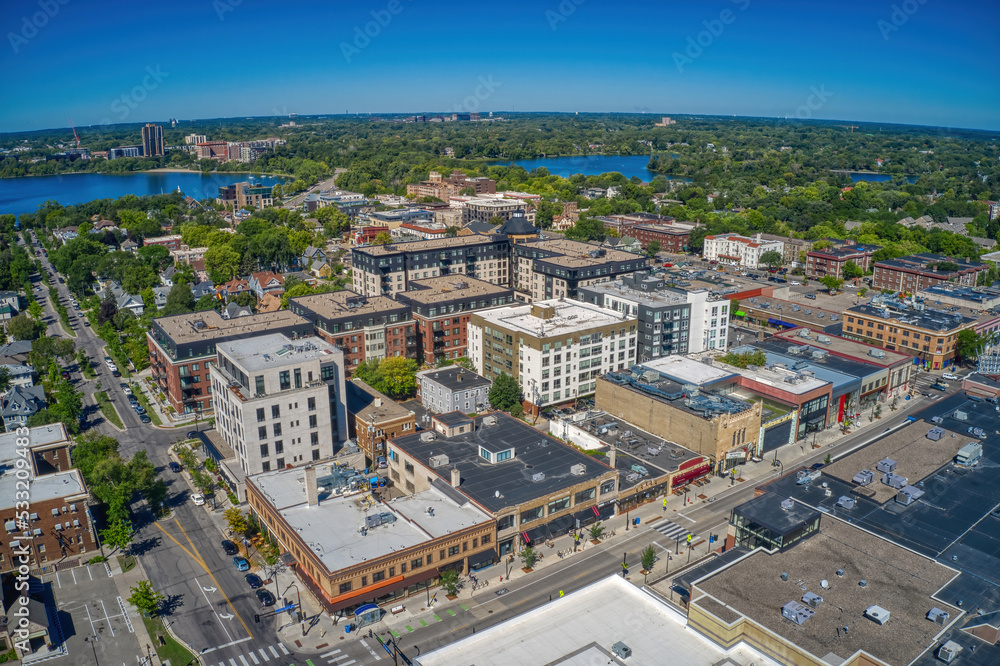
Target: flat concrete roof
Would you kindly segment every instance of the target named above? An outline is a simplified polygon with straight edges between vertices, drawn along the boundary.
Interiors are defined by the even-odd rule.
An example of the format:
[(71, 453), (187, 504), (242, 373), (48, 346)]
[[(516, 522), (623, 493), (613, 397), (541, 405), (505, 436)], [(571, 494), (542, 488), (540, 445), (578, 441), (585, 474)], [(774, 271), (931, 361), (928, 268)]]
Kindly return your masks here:
[(473, 235), (449, 237), (435, 239), (387, 244), (383, 245), (369, 245), (353, 248), (353, 252), (362, 252), (370, 255), (377, 256), (399, 253), (429, 251), (487, 244), (507, 237), (496, 235), (478, 235)]
[(249, 335), (267, 331), (273, 328), (308, 323), (306, 319), (288, 310), (280, 310), (273, 312), (256, 314), (224, 320), (216, 310), (206, 310), (191, 313), (157, 318), (153, 320), (173, 342), (178, 345), (187, 343), (211, 340), (224, 336)]
[(251, 372), (299, 364), (311, 360), (333, 360), (340, 350), (319, 337), (314, 336), (299, 338), (294, 340), (282, 334), (267, 334), (230, 343), (225, 342), (218, 346), (219, 351), (224, 353), (246, 371)]
[[(644, 256), (620, 250), (604, 248), (584, 242), (563, 238), (531, 241), (519, 244), (515, 249), (536, 249), (554, 253), (555, 256), (537, 257), (537, 260), (573, 267), (586, 266), (618, 261), (627, 261), (638, 259), (647, 260)], [(597, 250), (604, 250), (604, 255), (593, 258), (590, 253)]]
[(641, 367), (653, 370), (680, 384), (693, 384), (697, 386), (704, 386), (735, 377), (738, 373), (736, 368), (720, 364), (707, 364), (698, 359), (687, 356), (676, 355), (665, 357), (642, 363)]
[(414, 413), (378, 391), (359, 379), (355, 378), (345, 384), (347, 407), (347, 411), (354, 414), (365, 422), (383, 423), (415, 415)]
[[(305, 467), (266, 473), (250, 477), (247, 482), (257, 486), (280, 514), (289, 526), (321, 560), (326, 568), (332, 572), (418, 545), (460, 530), (489, 521), (490, 517), (467, 500), (461, 505), (436, 487), (366, 508), (362, 500), (366, 493), (334, 495), (322, 486), (323, 477), (339, 474), (341, 469), (333, 463), (315, 464), (320, 485), (319, 503), (310, 507), (305, 493)], [(369, 529), (364, 536), (360, 531), (366, 517), (390, 512), (397, 520)]]
[(513, 292), (510, 287), (494, 284), (464, 275), (447, 275), (433, 278), (411, 281), (410, 285), (417, 287), (397, 295), (411, 302), (423, 304), (433, 304), (462, 298), (486, 296), (496, 296)]
[[(758, 549), (722, 571), (699, 582), (691, 603), (714, 613), (714, 604), (720, 604), (732, 614), (724, 620), (735, 621), (742, 615), (829, 664), (840, 664), (860, 649), (889, 664), (909, 664), (933, 643), (943, 628), (925, 617), (933, 606), (949, 612), (953, 623), (961, 611), (931, 597), (957, 575), (957, 571), (830, 516), (823, 516), (819, 532), (783, 552), (770, 554)], [(807, 590), (824, 598), (812, 617), (800, 625), (784, 618), (780, 609), (790, 601), (799, 602)], [(882, 626), (864, 616), (865, 610), (874, 604), (890, 611), (890, 619)], [(788, 581), (781, 580), (781, 573), (788, 573)], [(864, 589), (858, 584), (861, 579), (867, 581)], [(844, 626), (849, 628), (847, 636), (841, 634)], [(821, 587), (822, 579), (828, 582), (828, 588)]]
[[(801, 345), (807, 345), (820, 349), (827, 349), (832, 353), (847, 356), (864, 363), (881, 366), (893, 366), (903, 363), (912, 363), (913, 357), (903, 353), (824, 333), (817, 333), (815, 329), (800, 327), (775, 333), (772, 337), (776, 340), (782, 340)], [(872, 350), (881, 356), (870, 355)], [(803, 337), (803, 331), (810, 337)]]
[[(778, 368), (771, 370), (764, 367), (758, 367), (754, 370), (748, 368), (744, 369), (726, 364), (719, 360), (723, 355), (713, 349), (699, 354), (689, 355), (698, 359), (711, 358), (724, 369), (739, 374), (745, 378), (774, 388), (789, 394), (800, 395), (807, 393), (831, 384), (831, 382), (791, 370)], [(795, 381), (785, 381), (790, 378)], [(748, 386), (746, 390), (752, 390)]]
[(491, 386), (492, 382), (474, 372), (460, 366), (447, 366), (441, 368), (431, 369), (418, 372), (416, 376), (418, 381), (422, 379), (439, 384), (452, 392), (462, 390), (469, 390), (485, 386)]
[[(73, 469), (65, 471), (32, 478), (30, 485), (31, 502), (42, 502), (59, 498), (82, 495), (88, 493), (85, 484), (79, 470)], [(6, 509), (15, 507), (16, 485), (18, 480), (14, 474), (9, 471), (0, 476), (0, 508)]]
[[(593, 664), (626, 663), (632, 666), (659, 666), (668, 662), (688, 666), (714, 666), (720, 664), (747, 666), (769, 662), (760, 653), (744, 645), (725, 651), (686, 628), (683, 616), (619, 576), (609, 576), (574, 592), (414, 659), (414, 663), (423, 666), (444, 666), (476, 664), (544, 664), (566, 666), (589, 666)], [(612, 646), (620, 641), (632, 649), (632, 656), (624, 663), (613, 656)]]
[(924, 421), (918, 421), (896, 431), (823, 468), (823, 473), (851, 484), (854, 475), (863, 470), (870, 470), (877, 478), (860, 493), (881, 504), (896, 497), (897, 490), (880, 482), (882, 474), (876, 470), (877, 463), (887, 458), (894, 460), (898, 465), (894, 473), (907, 478), (911, 484), (915, 484), (942, 466), (952, 461), (960, 448), (972, 441), (981, 441), (966, 434), (945, 430), (942, 438), (936, 441), (926, 438), (927, 433), (937, 425)]
[[(31, 428), (27, 438), (29, 442), (25, 448), (30, 449), (69, 440), (65, 427), (60, 422)], [(23, 436), (13, 432), (0, 433), (0, 465), (12, 463), (19, 458), (17, 440)]]
[(311, 311), (323, 319), (334, 319), (342, 317), (355, 317), (395, 310), (404, 310), (407, 306), (385, 296), (364, 296), (348, 290), (323, 293), (300, 297), (290, 299), (290, 308), (298, 305)]
[[(636, 322), (635, 318), (624, 315), (617, 311), (574, 300), (551, 299), (530, 304), (506, 306), (483, 311), (479, 314), (487, 324), (503, 328), (509, 331), (526, 333), (537, 338), (559, 337), (596, 328)], [(531, 314), (534, 307), (553, 307), (556, 311), (550, 319), (544, 319)]]

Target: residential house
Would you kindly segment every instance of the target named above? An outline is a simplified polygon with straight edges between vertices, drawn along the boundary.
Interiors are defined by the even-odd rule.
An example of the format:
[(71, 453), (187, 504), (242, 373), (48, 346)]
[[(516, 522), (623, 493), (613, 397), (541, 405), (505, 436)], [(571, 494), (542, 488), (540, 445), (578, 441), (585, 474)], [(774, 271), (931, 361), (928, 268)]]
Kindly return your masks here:
[(216, 289), (214, 283), (209, 280), (204, 280), (199, 282), (192, 287), (192, 293), (196, 301), (206, 295), (216, 296)]
[(17, 428), (26, 426), (29, 418), (47, 406), (43, 388), (39, 386), (24, 387), (14, 385), (0, 397), (0, 416), (2, 416), (6, 431), (11, 432)]
[(326, 261), (327, 257), (325, 250), (312, 246), (306, 247), (306, 249), (300, 259), (300, 265), (305, 266), (310, 266), (317, 260)]
[(309, 270), (314, 277), (326, 279), (331, 277), (333, 273), (332, 265), (326, 259), (315, 259), (309, 266)]
[(4, 345), (0, 346), (0, 363), (27, 364), (27, 358), (32, 349), (32, 345), (31, 341), (13, 341)]
[(174, 266), (170, 266), (160, 273), (160, 280), (163, 285), (167, 287), (172, 287), (174, 284), (173, 279), (177, 271)]
[(245, 306), (241, 306), (234, 302), (230, 302), (222, 311), (221, 314), (224, 319), (233, 319), (244, 316), (252, 315), (253, 313), (252, 308)]
[(91, 233), (103, 233), (106, 231), (115, 231), (119, 230), (116, 223), (112, 221), (104, 219), (101, 219), (94, 222)]
[(281, 309), (281, 294), (270, 292), (265, 294), (260, 299), (257, 306), (257, 313), (264, 313), (275, 312)]
[(53, 233), (55, 236), (65, 243), (68, 241), (78, 237), (78, 226), (67, 226)]
[(131, 239), (127, 239), (121, 243), (120, 246), (121, 251), (129, 252), (135, 254), (139, 246), (137, 242)]
[(155, 304), (158, 309), (162, 309), (166, 304), (171, 287), (161, 286), (152, 288)]
[(958, 234), (965, 236), (969, 235), (966, 225), (971, 224), (974, 218), (969, 217), (958, 217), (948, 216), (945, 223), (940, 223), (938, 226), (943, 229)]
[(34, 370), (33, 366), (24, 364), (4, 363), (0, 365), (0, 370), (6, 369), (9, 375), (11, 385), (15, 386), (28, 387), (32, 386), (34, 382)]
[(216, 292), (223, 298), (229, 299), (233, 298), (242, 293), (251, 291), (251, 289), (248, 281), (240, 278), (234, 278), (219, 287)]
[(120, 294), (116, 294), (116, 304), (119, 311), (124, 310), (128, 310), (132, 312), (137, 316), (141, 316), (144, 310), (144, 303), (141, 297), (119, 290)]
[(606, 239), (602, 246), (610, 249), (623, 251), (638, 254), (642, 254), (642, 245), (638, 240), (629, 236), (624, 236), (619, 238), (610, 237)]
[(250, 290), (256, 294), (258, 298), (262, 298), (265, 293), (283, 293), (284, 289), (284, 279), (282, 275), (271, 271), (262, 271), (251, 274), (248, 284)]

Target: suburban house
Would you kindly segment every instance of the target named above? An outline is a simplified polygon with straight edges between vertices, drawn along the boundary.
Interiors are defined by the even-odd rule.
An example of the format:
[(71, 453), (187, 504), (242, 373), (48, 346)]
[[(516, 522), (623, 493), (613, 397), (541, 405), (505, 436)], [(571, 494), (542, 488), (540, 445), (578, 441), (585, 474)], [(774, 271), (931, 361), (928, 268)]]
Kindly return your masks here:
[(240, 278), (234, 278), (217, 288), (217, 293), (224, 298), (232, 298), (242, 293), (251, 291), (250, 286), (248, 281)]
[(0, 415), (3, 419), (6, 431), (11, 432), (17, 428), (26, 426), (29, 418), (39, 411), (46, 408), (47, 404), (45, 399), (43, 387), (39, 386), (24, 387), (14, 385), (0, 397)]
[(284, 290), (284, 279), (282, 275), (271, 271), (264, 271), (251, 274), (248, 284), (250, 290), (256, 294), (258, 298), (262, 298), (265, 293), (282, 293)]

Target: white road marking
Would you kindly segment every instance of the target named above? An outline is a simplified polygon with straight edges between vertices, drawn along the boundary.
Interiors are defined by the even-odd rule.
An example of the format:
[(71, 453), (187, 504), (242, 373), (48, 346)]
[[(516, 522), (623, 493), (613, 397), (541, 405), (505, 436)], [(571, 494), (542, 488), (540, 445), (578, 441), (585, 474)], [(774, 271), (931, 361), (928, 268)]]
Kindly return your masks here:
[(261, 655), (263, 660), (268, 662), (271, 658), (271, 656), (267, 654), (265, 650), (262, 648), (258, 650)]
[(249, 666), (249, 663), (246, 658), (242, 655), (240, 655), (240, 660), (242, 661), (243, 665), (244, 666)]
[(75, 571), (74, 569), (70, 569), (71, 573), (74, 583), (74, 585), (78, 584), (75, 575)]
[(59, 587), (61, 590), (61, 579), (60, 581), (58, 570), (56, 573), (56, 579)]
[(105, 619), (107, 623), (113, 637), (115, 636), (105, 605), (103, 599), (100, 599), (101, 604), (104, 611)]
[(260, 663), (254, 652), (250, 652), (249, 654), (251, 659), (255, 665), (259, 665)]
[(370, 653), (374, 657), (376, 661), (380, 660), (381, 658), (367, 643), (364, 639), (361, 639), (360, 642)]
[(278, 645), (282, 651), (285, 655), (289, 655), (290, 653), (289, 651), (283, 644), (279, 643)]
[(279, 653), (277, 651), (274, 646), (269, 646), (269, 648), (273, 654), (274, 658), (278, 658), (279, 657)]
[(339, 649), (337, 649), (330, 652), (320, 655), (323, 658), (329, 657), (342, 651)]
[(90, 577), (91, 581), (93, 581), (93, 576), (91, 568), (88, 565), (87, 570)]
[(236, 661), (235, 658), (230, 658), (230, 662), (231, 666), (238, 666)]

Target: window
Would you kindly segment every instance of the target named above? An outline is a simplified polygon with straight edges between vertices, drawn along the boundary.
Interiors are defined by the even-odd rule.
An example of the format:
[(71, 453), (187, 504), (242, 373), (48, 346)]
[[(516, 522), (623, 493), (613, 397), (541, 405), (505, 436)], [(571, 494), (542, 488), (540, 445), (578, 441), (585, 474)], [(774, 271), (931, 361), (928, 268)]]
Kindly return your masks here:
[(600, 488), (600, 492), (602, 495), (615, 491), (616, 481), (614, 480), (610, 480), (601, 484)]
[(496, 462), (499, 462), (510, 459), (512, 456), (512, 450), (508, 450), (497, 453), (496, 458)]
[(484, 534), (482, 538), (482, 544), (485, 545), (490, 543), (491, 541), (491, 535), (489, 534)]
[(423, 562), (422, 558), (417, 558), (411, 561), (411, 569), (417, 569), (423, 566)]
[(285, 466), (285, 461), (282, 457), (277, 460), (276, 467), (278, 470), (283, 469)]
[[(255, 392), (257, 396), (265, 394), (265, 389), (264, 376), (260, 375), (255, 376)], [(264, 410), (260, 409), (258, 411), (258, 416)]]
[(272, 427), (274, 436), (279, 436), (282, 434), (281, 425), (280, 423), (274, 423)]
[(273, 419), (279, 418), (280, 416), (280, 406), (278, 405), (273, 405), (271, 409), (271, 414)]
[(372, 582), (374, 583), (379, 582), (385, 579), (385, 571), (379, 571), (372, 574)]
[(361, 579), (361, 586), (362, 588), (366, 586), (367, 586), (368, 583), (367, 576), (362, 576)]
[(310, 442), (312, 446), (315, 446), (319, 444), (319, 436), (318, 432), (312, 432), (310, 435)]
[(262, 408), (258, 408), (256, 411), (257, 421), (262, 423), (265, 419), (265, 410)]
[(458, 546), (453, 546), (448, 548), (448, 556), (450, 557), (458, 555), (460, 552), (460, 547)]
[(401, 574), (406, 573), (407, 569), (407, 567), (406, 563), (401, 563), (400, 566), (400, 572)]
[(300, 369), (294, 369), (293, 374), (294, 372), (294, 378), (295, 388), (302, 388), (302, 378)]
[(260, 453), (261, 457), (265, 458), (269, 456), (269, 448), (268, 444), (264, 444), (260, 445)]
[(275, 445), (275, 453), (278, 454), (282, 454), (283, 452), (283, 442), (282, 440), (278, 440), (274, 443)]
[(312, 460), (317, 462), (320, 458), (320, 450), (316, 449), (312, 451)]
[(339, 593), (344, 594), (351, 591), (352, 587), (351, 582), (347, 582), (339, 585)]
[(481, 446), (480, 450), (480, 454), (482, 458), (489, 462), (492, 462), (492, 456), (491, 452)]
[(267, 437), (267, 430), (266, 426), (259, 426), (258, 429), (258, 438), (261, 439), (266, 439)]
[(591, 500), (593, 500), (596, 496), (596, 488), (590, 488), (585, 490), (578, 492), (575, 497), (575, 503), (578, 504)]
[(316, 402), (314, 397), (310, 397), (309, 399), (308, 397), (308, 408), (311, 412), (312, 411), (316, 409)]
[(426, 558), (426, 561), (429, 566), (431, 564), (433, 560), (433, 556), (432, 554), (428, 554)]
[(414, 466), (409, 461), (405, 461), (404, 463), (404, 467), (406, 472), (411, 475), (414, 473)]
[(262, 463), (262, 471), (264, 472), (268, 472), (272, 469), (271, 468), (270, 462), (266, 461)]
[(291, 382), (290, 375), (289, 371), (281, 371), (279, 374), (279, 387), (282, 391), (291, 389)]
[(312, 428), (316, 428), (317, 426), (317, 416), (315, 415), (310, 415), (309, 418), (309, 427)]
[(520, 524), (528, 523), (543, 517), (544, 513), (544, 506), (538, 506), (522, 512), (520, 518)]
[(570, 503), (570, 497), (566, 496), (549, 502), (548, 507), (548, 514), (551, 515), (569, 507)]

